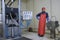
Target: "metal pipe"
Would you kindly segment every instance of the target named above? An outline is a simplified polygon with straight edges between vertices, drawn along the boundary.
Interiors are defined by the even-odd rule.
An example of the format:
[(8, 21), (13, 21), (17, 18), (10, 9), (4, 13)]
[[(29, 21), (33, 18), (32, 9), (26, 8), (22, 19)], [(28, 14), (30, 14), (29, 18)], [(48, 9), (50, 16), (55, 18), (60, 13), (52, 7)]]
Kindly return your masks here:
[(11, 2), (14, 2), (14, 0), (11, 0)]
[(3, 36), (5, 39), (5, 30), (6, 32), (5, 27), (5, 4), (4, 0), (0, 0), (2, 1), (2, 14), (3, 18), (2, 16), (3, 22)]
[(20, 24), (21, 16), (21, 0), (18, 0), (18, 7), (19, 19), (19, 32), (21, 36), (21, 34)]

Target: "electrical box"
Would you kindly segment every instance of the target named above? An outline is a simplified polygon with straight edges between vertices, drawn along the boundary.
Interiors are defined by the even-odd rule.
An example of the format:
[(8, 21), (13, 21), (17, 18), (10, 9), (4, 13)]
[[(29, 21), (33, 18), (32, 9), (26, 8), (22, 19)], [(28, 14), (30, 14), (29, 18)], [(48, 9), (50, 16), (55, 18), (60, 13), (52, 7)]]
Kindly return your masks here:
[(23, 11), (23, 20), (31, 20), (32, 18), (32, 13), (34, 12), (30, 11)]

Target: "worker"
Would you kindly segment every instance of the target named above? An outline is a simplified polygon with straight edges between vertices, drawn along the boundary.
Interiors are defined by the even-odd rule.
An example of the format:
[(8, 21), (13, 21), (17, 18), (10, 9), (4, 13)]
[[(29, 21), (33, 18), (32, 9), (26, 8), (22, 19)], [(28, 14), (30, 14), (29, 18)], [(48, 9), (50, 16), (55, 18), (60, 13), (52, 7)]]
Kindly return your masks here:
[(42, 7), (42, 12), (38, 13), (36, 16), (36, 17), (39, 21), (40, 17), (40, 15), (44, 13), (46, 14), (47, 22), (49, 19), (49, 17), (47, 11), (46, 13), (46, 8), (44, 7)]
[[(44, 23), (40, 25), (41, 22), (45, 22), (39, 18), (42, 16), (41, 14), (43, 14), (43, 15), (46, 14), (46, 18), (48, 23), (49, 18), (48, 13), (46, 12), (46, 8), (45, 7), (42, 7), (42, 12), (39, 13), (36, 15), (36, 17), (38, 20), (41, 20), (41, 22), (39, 21), (39, 27), (38, 27), (38, 36), (41, 36), (41, 37), (44, 36), (45, 30), (44, 30), (45, 29), (45, 26), (42, 28), (42, 25), (43, 25), (47, 23)], [(41, 33), (43, 33), (42, 35)], [(42, 29), (41, 28), (42, 28)], [(41, 30), (40, 30), (41, 29)], [(42, 32), (41, 32), (42, 31)]]

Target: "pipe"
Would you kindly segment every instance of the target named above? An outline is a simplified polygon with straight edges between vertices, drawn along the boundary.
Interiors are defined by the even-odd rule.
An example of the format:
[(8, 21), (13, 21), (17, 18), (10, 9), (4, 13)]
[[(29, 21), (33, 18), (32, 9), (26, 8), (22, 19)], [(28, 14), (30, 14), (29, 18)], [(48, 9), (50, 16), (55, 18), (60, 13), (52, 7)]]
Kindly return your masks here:
[(5, 4), (4, 0), (0, 0), (2, 1), (2, 14), (3, 18), (2, 16), (3, 22), (3, 34), (4, 32), (3, 36), (5, 39), (5, 30), (6, 32), (5, 27)]
[(14, 0), (11, 0), (11, 2), (14, 2)]
[(21, 36), (21, 30), (20, 26), (21, 16), (21, 0), (18, 0), (18, 7), (19, 19), (19, 33)]

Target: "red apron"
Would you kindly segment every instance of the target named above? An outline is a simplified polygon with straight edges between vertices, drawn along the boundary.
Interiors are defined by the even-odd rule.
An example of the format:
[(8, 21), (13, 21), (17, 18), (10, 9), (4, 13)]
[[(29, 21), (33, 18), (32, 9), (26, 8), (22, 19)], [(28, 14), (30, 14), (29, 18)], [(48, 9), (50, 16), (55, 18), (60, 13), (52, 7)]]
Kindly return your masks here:
[(40, 36), (44, 36), (45, 32), (45, 28), (46, 22), (46, 14), (44, 13), (40, 15), (40, 17), (38, 29), (38, 33)]

